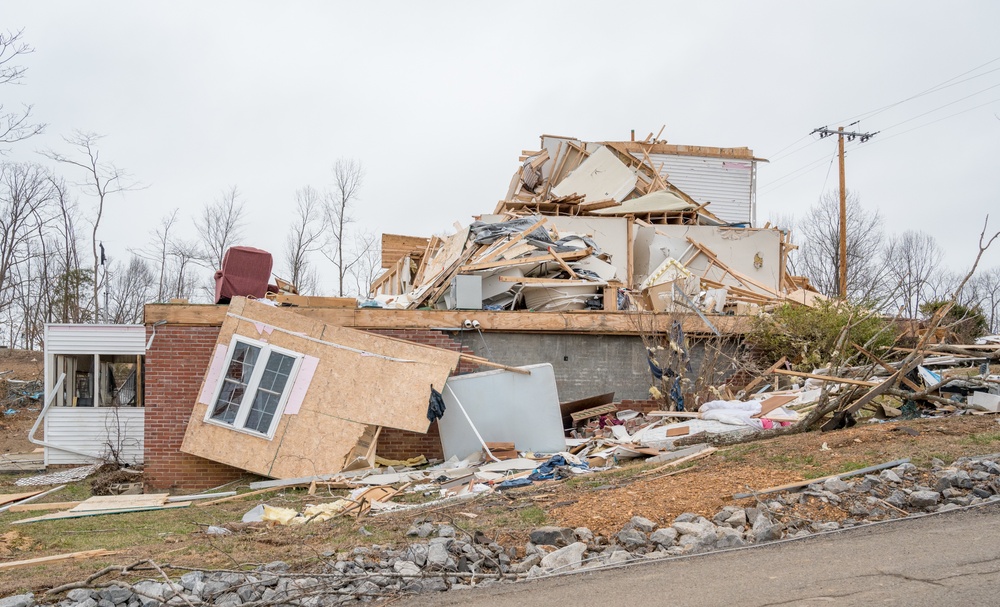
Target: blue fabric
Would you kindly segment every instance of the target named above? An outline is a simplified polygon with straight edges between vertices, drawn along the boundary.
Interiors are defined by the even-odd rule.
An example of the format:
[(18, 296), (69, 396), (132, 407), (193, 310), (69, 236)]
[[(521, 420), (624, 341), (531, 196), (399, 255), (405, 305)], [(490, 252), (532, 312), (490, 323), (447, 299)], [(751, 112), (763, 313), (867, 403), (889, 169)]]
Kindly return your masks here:
[(513, 479), (504, 481), (493, 487), (498, 490), (502, 490), (522, 487), (527, 486), (533, 484), (532, 481), (527, 478), (521, 478), (517, 479)]
[(589, 469), (589, 465), (585, 462), (578, 464), (571, 464), (561, 455), (555, 455), (543, 464), (535, 469), (528, 478), (532, 480), (551, 480), (559, 478), (565, 478), (570, 474), (560, 470), (558, 468), (573, 467), (584, 469)]

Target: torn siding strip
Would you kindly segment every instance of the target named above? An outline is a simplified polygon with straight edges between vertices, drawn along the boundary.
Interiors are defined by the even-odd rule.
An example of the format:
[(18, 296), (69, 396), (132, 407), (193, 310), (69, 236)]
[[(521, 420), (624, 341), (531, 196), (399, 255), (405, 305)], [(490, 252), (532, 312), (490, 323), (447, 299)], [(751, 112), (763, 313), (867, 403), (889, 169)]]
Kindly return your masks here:
[(228, 350), (228, 346), (221, 344), (217, 344), (200, 394), (197, 402), (203, 404), (208, 405), (212, 404), (221, 374), (227, 358)]
[(317, 357), (306, 355), (301, 362), (298, 373), (288, 398), (284, 412), (285, 415), (297, 415), (304, 399), (317, 368), (319, 361)]

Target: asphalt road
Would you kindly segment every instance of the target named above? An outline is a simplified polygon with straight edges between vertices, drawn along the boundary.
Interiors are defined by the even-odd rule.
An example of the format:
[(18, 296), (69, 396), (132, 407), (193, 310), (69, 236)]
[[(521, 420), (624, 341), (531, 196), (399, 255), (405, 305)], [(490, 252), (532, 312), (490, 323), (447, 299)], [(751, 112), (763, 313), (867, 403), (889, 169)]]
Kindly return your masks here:
[(851, 530), (802, 540), (766, 545), (749, 549), (666, 561), (649, 562), (638, 566), (489, 587), (413, 596), (394, 604), (401, 606), (482, 606), (507, 605), (552, 607), (558, 605), (616, 607), (654, 605), (710, 606), (863, 605), (885, 604), (911, 607), (951, 605), (1000, 605), (1000, 504), (981, 508)]

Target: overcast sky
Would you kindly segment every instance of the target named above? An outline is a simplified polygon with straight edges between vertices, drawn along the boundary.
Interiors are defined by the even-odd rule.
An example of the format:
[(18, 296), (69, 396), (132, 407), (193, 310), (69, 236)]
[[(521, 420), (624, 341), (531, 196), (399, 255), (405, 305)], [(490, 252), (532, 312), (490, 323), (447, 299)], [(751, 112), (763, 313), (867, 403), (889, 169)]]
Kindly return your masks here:
[[(277, 271), (296, 188), (327, 186), (336, 158), (356, 158), (367, 171), (356, 216), (366, 230), (428, 236), (492, 208), (505, 193), (521, 149), (537, 149), (542, 132), (589, 140), (625, 140), (633, 128), (640, 139), (666, 125), (662, 137), (675, 144), (749, 148), (771, 163), (759, 165), (758, 219), (801, 214), (825, 192), (837, 188), (836, 141), (808, 135), (815, 127), (846, 125), (861, 117), (854, 130), (881, 133), (869, 142), (848, 145), (847, 186), (885, 218), (887, 231), (923, 230), (935, 235), (954, 268), (971, 263), (984, 216), (991, 211), (993, 229), (1000, 229), (1000, 50), (998, 2), (849, 1), (659, 2), (49, 2), (1, 0), (0, 28), (23, 31), (35, 52), (22, 60), (28, 71), (22, 85), (0, 89), (6, 107), (32, 102), (35, 117), (48, 125), (44, 134), (14, 146), (6, 159), (45, 161), (38, 149), (67, 149), (60, 138), (76, 129), (104, 133), (100, 152), (149, 187), (111, 199), (100, 235), (112, 256), (126, 258), (128, 248), (141, 247), (164, 213), (179, 207), (187, 232), (203, 205), (234, 184), (245, 196), (248, 224), (245, 243), (272, 251)], [(1000, 264), (1000, 245), (986, 259), (987, 266)]]

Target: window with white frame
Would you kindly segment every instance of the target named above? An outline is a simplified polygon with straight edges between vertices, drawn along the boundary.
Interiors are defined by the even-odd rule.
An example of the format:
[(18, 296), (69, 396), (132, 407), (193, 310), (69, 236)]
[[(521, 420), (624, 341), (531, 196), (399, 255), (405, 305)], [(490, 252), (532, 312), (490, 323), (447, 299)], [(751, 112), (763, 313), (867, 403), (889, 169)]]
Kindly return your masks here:
[(235, 429), (271, 437), (292, 386), (302, 355), (241, 337), (234, 337), (229, 350), (215, 398), (207, 414), (206, 421), (230, 426)]

